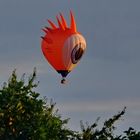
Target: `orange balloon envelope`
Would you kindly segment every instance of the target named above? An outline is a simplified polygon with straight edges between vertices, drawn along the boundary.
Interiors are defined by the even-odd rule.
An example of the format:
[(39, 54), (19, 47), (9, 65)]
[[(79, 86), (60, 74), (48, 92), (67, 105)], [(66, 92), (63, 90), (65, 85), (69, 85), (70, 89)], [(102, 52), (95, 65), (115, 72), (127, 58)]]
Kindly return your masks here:
[(56, 17), (58, 23), (58, 27), (50, 20), (48, 20), (49, 23), (51, 27), (46, 27), (42, 30), (45, 32), (45, 36), (42, 37), (42, 40), (41, 45), (42, 51), (45, 57), (55, 70), (62, 75), (62, 78), (61, 83), (65, 83), (65, 78), (68, 74), (68, 73), (72, 71), (72, 70), (77, 64), (81, 58), (86, 48), (86, 42), (83, 36), (77, 31), (76, 27), (76, 23), (73, 15), (70, 11), (71, 23), (69, 28), (64, 17), (60, 12), (60, 18)]

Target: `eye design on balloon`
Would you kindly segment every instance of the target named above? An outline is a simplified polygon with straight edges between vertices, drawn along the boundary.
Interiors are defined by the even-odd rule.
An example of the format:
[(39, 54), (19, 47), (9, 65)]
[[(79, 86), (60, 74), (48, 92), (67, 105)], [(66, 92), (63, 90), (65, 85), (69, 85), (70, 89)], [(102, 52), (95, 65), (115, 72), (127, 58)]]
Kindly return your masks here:
[(85, 40), (82, 35), (78, 34), (74, 34), (69, 37), (67, 39), (64, 44), (63, 51), (63, 63), (65, 67), (69, 69), (70, 72), (76, 65), (77, 65), (84, 53), (85, 52), (86, 44)]
[(73, 64), (75, 64), (80, 60), (83, 55), (84, 51), (82, 47), (82, 44), (80, 43), (76, 45), (73, 49), (71, 55), (71, 60)]

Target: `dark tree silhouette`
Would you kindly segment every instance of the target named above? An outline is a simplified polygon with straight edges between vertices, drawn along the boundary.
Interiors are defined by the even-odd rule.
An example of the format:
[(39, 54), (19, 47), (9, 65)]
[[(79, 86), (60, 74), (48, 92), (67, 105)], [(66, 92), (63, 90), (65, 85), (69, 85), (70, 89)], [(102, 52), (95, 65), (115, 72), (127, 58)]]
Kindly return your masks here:
[(5, 83), (0, 90), (0, 140), (140, 140), (140, 133), (130, 127), (127, 131), (122, 132), (122, 134), (117, 137), (114, 133), (115, 128), (114, 123), (120, 119), (125, 112), (126, 108), (125, 107), (122, 111), (105, 121), (103, 126), (99, 131), (98, 126), (99, 117), (96, 122), (91, 125), (84, 125), (81, 121), (81, 132), (76, 132), (71, 130), (67, 128), (68, 120), (70, 119), (62, 119), (60, 115), (58, 115), (58, 111), (55, 107), (55, 103), (50, 100), (49, 104), (45, 97), (41, 98), (39, 93), (35, 92), (34, 89), (38, 86), (38, 82), (35, 82), (36, 75), (36, 71), (34, 70), (32, 75), (25, 81), (25, 74), (19, 80), (17, 77), (16, 71), (13, 72), (7, 83)]
[(17, 78), (16, 72), (14, 71), (11, 76), (7, 84), (5, 82), (3, 87), (0, 91), (0, 139), (2, 140), (6, 140), (25, 139), (23, 140), (30, 139), (37, 140), (48, 139), (53, 140), (66, 139), (70, 136), (69, 135), (73, 134), (70, 130), (66, 129), (65, 130), (65, 125), (68, 121), (68, 119), (62, 120), (60, 116), (58, 115), (57, 114), (57, 110), (54, 109), (55, 104), (53, 102), (49, 103), (47, 103), (47, 101), (44, 97), (43, 99), (39, 98), (39, 93), (37, 93), (32, 89), (36, 87), (37, 87), (38, 83), (34, 83), (35, 78), (36, 76), (36, 72), (34, 71), (32, 75), (29, 78), (27, 84), (25, 84), (24, 77), (24, 75), (19, 81)]

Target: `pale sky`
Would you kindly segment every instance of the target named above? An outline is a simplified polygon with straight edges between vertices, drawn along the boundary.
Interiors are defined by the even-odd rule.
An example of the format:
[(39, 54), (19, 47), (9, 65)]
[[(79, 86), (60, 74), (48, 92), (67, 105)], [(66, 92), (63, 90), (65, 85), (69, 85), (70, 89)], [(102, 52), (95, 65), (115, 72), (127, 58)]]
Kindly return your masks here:
[[(1, 0), (0, 3), (0, 79), (1, 84), (8, 79), (13, 70), (16, 68), (19, 76), (21, 76), (25, 72), (28, 77), (32, 72), (35, 66), (37, 69), (37, 80), (41, 82), (36, 90), (43, 96), (47, 96), (49, 99), (53, 99), (63, 118), (71, 118), (69, 122), (69, 127), (75, 130), (79, 130), (80, 126), (80, 120), (91, 123), (95, 121), (97, 117), (101, 117), (101, 122), (102, 122), (123, 109), (124, 106), (127, 106), (126, 113), (123, 118), (124, 120), (119, 122), (118, 129), (126, 130), (130, 126), (140, 130), (140, 52), (140, 7), (139, 9), (140, 1), (138, 0), (118, 0), (114, 1), (110, 0), (78, 0), (74, 1), (66, 0), (53, 0), (49, 1), (45, 0)], [(40, 46), (41, 42), (41, 36), (45, 34), (40, 30), (45, 26), (49, 26), (47, 22), (48, 18), (57, 23), (55, 17), (62, 11), (69, 24), (69, 11), (72, 10), (75, 16), (78, 31), (81, 32), (86, 39), (87, 43), (87, 49), (79, 64), (67, 77), (68, 83), (67, 85), (60, 85), (61, 76), (57, 74), (47, 62), (42, 54)]]

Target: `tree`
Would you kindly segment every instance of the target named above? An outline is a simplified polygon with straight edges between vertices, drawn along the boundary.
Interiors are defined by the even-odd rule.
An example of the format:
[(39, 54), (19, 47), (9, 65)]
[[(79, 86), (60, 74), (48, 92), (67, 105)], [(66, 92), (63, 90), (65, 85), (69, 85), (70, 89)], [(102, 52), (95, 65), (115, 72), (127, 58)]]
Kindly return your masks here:
[(104, 122), (103, 126), (100, 130), (97, 128), (98, 124), (98, 122), (100, 118), (97, 118), (96, 122), (91, 125), (88, 125), (86, 122), (86, 128), (82, 121), (81, 122), (81, 128), (82, 132), (81, 133), (77, 135), (77, 140), (140, 140), (140, 132), (138, 132), (131, 127), (126, 131), (125, 131), (120, 135), (118, 136), (114, 134), (114, 130), (117, 128), (114, 126), (114, 123), (120, 119), (124, 114), (126, 110), (126, 107), (124, 107), (124, 109), (120, 112), (119, 112), (115, 115)]
[(55, 103), (51, 102), (49, 103), (48, 104), (46, 99), (44, 97), (43, 99), (39, 98), (39, 94), (32, 90), (39, 84), (34, 82), (36, 76), (36, 72), (35, 69), (33, 73), (29, 78), (27, 84), (25, 84), (24, 75), (22, 77), (19, 81), (17, 78), (16, 71), (13, 71), (13, 72), (8, 82), (9, 83), (4, 83), (4, 85), (0, 91), (0, 139), (3, 140), (9, 140), (22, 139), (27, 140), (25, 139), (38, 140), (42, 139), (55, 140), (66, 139), (73, 134), (72, 131), (69, 130), (65, 128), (65, 124), (67, 124), (68, 120), (69, 119), (62, 120), (60, 116), (58, 115), (57, 114), (57, 110), (54, 109)]
[(102, 128), (98, 130), (98, 124), (99, 118), (97, 118), (96, 122), (91, 125), (85, 125), (81, 121), (81, 132), (76, 132), (71, 130), (67, 128), (68, 121), (69, 119), (62, 120), (61, 116), (58, 115), (58, 111), (55, 107), (55, 103), (52, 102), (52, 99), (48, 104), (48, 100), (45, 97), (41, 98), (39, 93), (35, 92), (34, 89), (38, 86), (38, 82), (35, 82), (36, 75), (36, 71), (34, 70), (32, 75), (28, 79), (26, 83), (24, 74), (19, 80), (17, 77), (16, 71), (13, 72), (7, 83), (5, 83), (0, 90), (0, 140), (140, 140), (140, 133), (130, 127), (127, 131), (125, 131), (120, 135), (118, 136), (114, 134), (115, 127), (114, 124), (117, 121), (124, 115), (126, 108), (112, 117), (105, 121)]
[(123, 110), (116, 115), (115, 115), (111, 118), (110, 118), (106, 121), (105, 121), (103, 126), (101, 130), (100, 130), (96, 128), (98, 125), (99, 118), (97, 119), (95, 123), (89, 126), (90, 125), (87, 125), (86, 129), (84, 125), (81, 121), (81, 125), (82, 133), (81, 138), (78, 139), (81, 140), (120, 140), (120, 137), (122, 136), (114, 136), (114, 133), (113, 132), (115, 129), (114, 123), (120, 119), (122, 115), (124, 115), (126, 107)]

